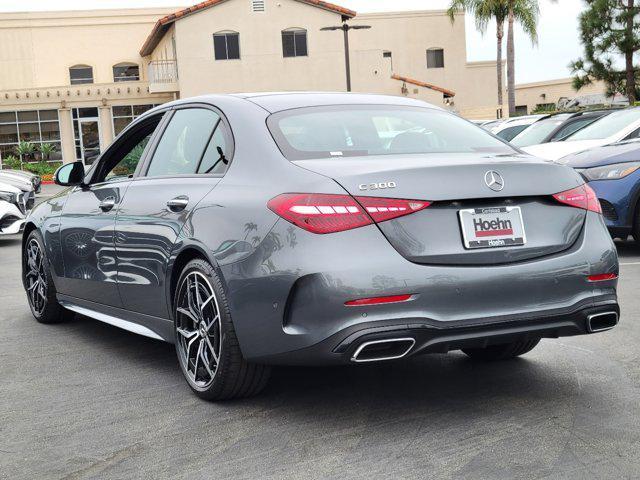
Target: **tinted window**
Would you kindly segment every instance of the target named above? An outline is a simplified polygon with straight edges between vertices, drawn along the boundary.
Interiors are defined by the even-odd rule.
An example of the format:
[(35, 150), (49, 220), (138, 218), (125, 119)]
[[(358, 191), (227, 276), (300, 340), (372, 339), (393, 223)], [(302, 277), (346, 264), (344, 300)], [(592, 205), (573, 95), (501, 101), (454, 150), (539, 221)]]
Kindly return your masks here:
[(219, 119), (218, 115), (211, 110), (198, 108), (189, 108), (176, 111), (164, 132), (154, 154), (146, 176), (190, 174), (195, 173), (211, 135)]
[(552, 131), (564, 122), (569, 115), (567, 114), (561, 114), (534, 123), (513, 138), (511, 143), (517, 146), (522, 147), (538, 144), (543, 142)]
[(443, 49), (437, 49), (435, 48), (427, 50), (427, 68), (444, 68), (444, 53)]
[(566, 141), (572, 141), (596, 139), (604, 139), (617, 133), (634, 122), (640, 119), (640, 108), (632, 108), (611, 113), (587, 126), (569, 137)]
[(228, 33), (219, 33), (213, 35), (214, 43), (214, 51), (215, 59), (217, 60), (240, 59), (239, 44), (239, 34), (236, 32), (230, 32)]
[(306, 30), (289, 30), (282, 32), (283, 56), (286, 57), (307, 56), (307, 34)]
[(554, 135), (551, 141), (561, 141), (575, 132), (595, 121), (601, 117), (580, 117), (580, 118), (569, 123), (559, 129)]
[(88, 66), (74, 66), (69, 69), (70, 78), (70, 82), (72, 85), (76, 84), (93, 83), (93, 76), (92, 67)]
[(139, 70), (139, 66), (135, 64), (121, 64), (113, 66), (113, 72), (114, 82), (133, 81), (137, 81), (140, 79)]
[(137, 167), (151, 136), (152, 132), (151, 132), (139, 141), (107, 174), (105, 178), (106, 181), (110, 181), (121, 178), (127, 178), (133, 175)]
[(231, 154), (231, 139), (227, 127), (220, 120), (210, 140), (198, 169), (198, 173), (207, 174), (224, 174), (227, 168)]
[(529, 126), (530, 125), (517, 125), (519, 126), (508, 127), (496, 133), (495, 135), (507, 141), (509, 141)]
[(390, 106), (338, 106), (334, 107), (314, 107), (280, 112), (269, 117), (268, 126), (282, 152), (291, 160), (310, 158), (337, 158), (347, 156), (385, 155), (417, 153), (454, 152), (514, 152), (511, 148), (493, 137), (482, 129), (450, 113), (430, 108)]

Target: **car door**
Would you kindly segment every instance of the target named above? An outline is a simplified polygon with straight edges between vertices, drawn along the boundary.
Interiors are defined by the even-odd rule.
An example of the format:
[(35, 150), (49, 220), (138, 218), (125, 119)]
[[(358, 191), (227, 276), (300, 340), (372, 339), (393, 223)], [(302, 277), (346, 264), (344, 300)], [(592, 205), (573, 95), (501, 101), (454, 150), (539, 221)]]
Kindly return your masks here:
[(161, 120), (163, 114), (157, 114), (141, 122), (120, 137), (103, 155), (87, 176), (86, 185), (74, 187), (69, 194), (60, 217), (60, 240), (64, 269), (64, 275), (60, 280), (58, 291), (64, 294), (100, 304), (118, 307), (122, 304), (117, 286), (117, 275), (113, 234), (117, 209), (134, 174), (146, 153), (149, 142)]
[(116, 220), (115, 232), (119, 290), (125, 309), (162, 318), (170, 318), (165, 293), (166, 269), (170, 255), (181, 231), (190, 214), (201, 199), (217, 185), (230, 158), (232, 145), (230, 131), (220, 111), (208, 106), (187, 105), (179, 107), (172, 113), (154, 150), (145, 163), (143, 174), (132, 181), (121, 203)]

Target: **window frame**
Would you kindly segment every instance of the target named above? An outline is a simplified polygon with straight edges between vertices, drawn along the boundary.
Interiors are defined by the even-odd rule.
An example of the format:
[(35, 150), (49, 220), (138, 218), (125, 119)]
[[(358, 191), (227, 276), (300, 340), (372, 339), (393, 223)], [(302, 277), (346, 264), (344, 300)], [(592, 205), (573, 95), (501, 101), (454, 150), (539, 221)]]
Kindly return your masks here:
[[(224, 30), (213, 33), (212, 37), (213, 43), (213, 56), (215, 61), (241, 60), (242, 57), (239, 38), (240, 34), (239, 32), (231, 30)], [(238, 58), (229, 58), (229, 50), (227, 36), (237, 36), (238, 42)], [(225, 48), (226, 58), (217, 58), (216, 54), (215, 41), (216, 37), (223, 37), (225, 42)]]
[[(140, 169), (138, 174), (134, 176), (134, 181), (136, 178), (153, 179), (176, 178), (223, 178), (232, 166), (235, 155), (235, 136), (228, 120), (224, 112), (214, 105), (198, 102), (182, 104), (170, 107), (170, 111), (164, 118), (156, 133), (158, 134), (151, 145), (151, 140), (148, 144), (152, 147), (146, 154), (139, 164)], [(151, 176), (147, 176), (148, 171), (158, 145), (164, 134), (173, 116), (179, 110), (188, 109), (190, 108), (202, 108), (210, 110), (217, 114), (220, 118), (218, 125), (221, 123), (227, 128), (229, 143), (229, 150), (228, 155), (225, 155), (228, 161), (227, 169), (221, 174), (207, 174), (194, 172), (194, 173)], [(201, 155), (206, 152), (206, 148), (215, 130), (214, 128)]]
[[(439, 47), (429, 47), (426, 51), (426, 63), (427, 69), (434, 69), (445, 68), (444, 49), (445, 48)], [(429, 65), (429, 52), (441, 52), (442, 56), (442, 65), (437, 65), (438, 62), (436, 60), (436, 65), (432, 66)]]
[[(281, 31), (281, 35), (282, 49), (283, 58), (287, 58), (308, 57), (309, 55), (308, 37), (308, 33), (307, 29), (296, 27), (292, 27)], [(302, 35), (303, 33), (305, 40), (305, 54), (303, 55), (297, 53), (296, 39), (296, 35)], [(285, 35), (291, 35), (293, 38), (293, 55), (286, 55), (285, 48), (285, 42), (284, 44)]]
[[(140, 64), (133, 62), (119, 62), (119, 63), (112, 65), (112, 76), (114, 84), (115, 83), (128, 82), (141, 81), (141, 73)], [(123, 76), (117, 77), (115, 70), (117, 68), (122, 68), (122, 67), (126, 68), (133, 67), (137, 67), (138, 71), (137, 77), (131, 77)]]
[[(140, 176), (141, 170), (151, 151), (155, 146), (161, 133), (164, 129), (171, 112), (171, 108), (165, 108), (148, 113), (146, 112), (127, 126), (110, 146), (103, 152), (100, 155), (93, 164), (94, 168), (91, 168), (87, 175), (87, 183), (90, 187), (107, 184), (111, 184), (134, 180)], [(154, 130), (149, 141), (146, 146), (134, 172), (132, 177), (124, 179), (107, 181), (106, 180), (96, 181), (95, 179), (103, 173), (104, 169), (108, 167), (108, 162), (124, 148), (133, 148), (135, 144), (131, 145), (129, 134), (136, 130), (143, 129), (149, 122), (154, 121), (157, 116), (162, 116)]]
[[(13, 119), (10, 121), (0, 120), (0, 125), (4, 126), (7, 125), (15, 126), (17, 138), (17, 142), (4, 142), (0, 141), (0, 147), (11, 148), (13, 153), (8, 154), (20, 158), (22, 157), (14, 152), (15, 149), (20, 143), (22, 135), (20, 125), (36, 124), (38, 127), (37, 139), (26, 140), (37, 146), (46, 143), (54, 144), (56, 147), (56, 153), (60, 153), (60, 158), (52, 158), (48, 162), (58, 162), (62, 160), (62, 135), (60, 125), (60, 117), (57, 108), (41, 108), (39, 109), (13, 110), (6, 110), (1, 113), (13, 114)], [(43, 140), (42, 136), (43, 128), (43, 124), (53, 124), (57, 125), (58, 139), (48, 140)], [(36, 116), (36, 120), (19, 120), (19, 114), (24, 112), (35, 112)], [(55, 120), (41, 119), (40, 113), (45, 111), (55, 112), (56, 116)], [(5, 157), (0, 151), (0, 164)]]
[[(78, 85), (93, 84), (95, 83), (94, 68), (93, 66), (86, 64), (77, 64), (68, 67), (69, 83), (71, 85)], [(90, 81), (83, 81), (74, 83), (74, 81), (71, 75), (71, 71), (74, 69), (78, 70), (81, 69), (91, 69), (91, 76)], [(88, 78), (82, 78), (79, 80), (87, 80)]]

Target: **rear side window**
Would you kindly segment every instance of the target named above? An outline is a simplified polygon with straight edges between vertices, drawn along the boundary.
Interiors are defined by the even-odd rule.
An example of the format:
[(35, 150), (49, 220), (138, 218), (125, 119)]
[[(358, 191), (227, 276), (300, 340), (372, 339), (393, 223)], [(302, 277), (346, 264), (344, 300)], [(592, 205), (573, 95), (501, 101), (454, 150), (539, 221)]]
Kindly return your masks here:
[(201, 174), (213, 174), (220, 175), (226, 172), (232, 152), (231, 149), (232, 144), (230, 132), (223, 122), (219, 121), (217, 126), (209, 142), (198, 168), (197, 172)]
[(483, 129), (452, 114), (434, 108), (391, 106), (346, 105), (342, 106), (301, 108), (279, 112), (269, 117), (267, 123), (271, 133), (283, 154), (290, 160), (294, 160), (356, 156), (451, 152), (515, 152), (512, 148), (492, 136)]
[(520, 133), (530, 125), (517, 125), (519, 126), (508, 127), (497, 132), (496, 131), (496, 136), (497, 136), (507, 141), (511, 140)]
[(211, 110), (200, 108), (187, 108), (176, 111), (165, 130), (152, 158), (147, 174), (149, 176), (192, 174), (196, 173), (214, 131), (220, 120), (220, 116)]
[(554, 134), (552, 141), (557, 141), (562, 140), (568, 137), (574, 133), (598, 119), (593, 117), (589, 117), (585, 118), (581, 118), (572, 122), (561, 128)]

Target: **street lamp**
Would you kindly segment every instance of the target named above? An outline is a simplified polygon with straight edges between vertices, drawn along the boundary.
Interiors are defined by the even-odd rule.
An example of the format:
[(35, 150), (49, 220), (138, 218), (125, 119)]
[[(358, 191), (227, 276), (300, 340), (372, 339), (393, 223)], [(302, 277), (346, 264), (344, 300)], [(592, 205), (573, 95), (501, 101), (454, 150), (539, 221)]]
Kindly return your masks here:
[(349, 53), (349, 45), (348, 34), (349, 30), (356, 29), (370, 29), (372, 26), (364, 25), (348, 25), (346, 22), (339, 26), (324, 27), (319, 30), (323, 31), (327, 31), (342, 30), (344, 37), (345, 60), (346, 72), (346, 77), (347, 91), (350, 92), (351, 90), (350, 60)]

